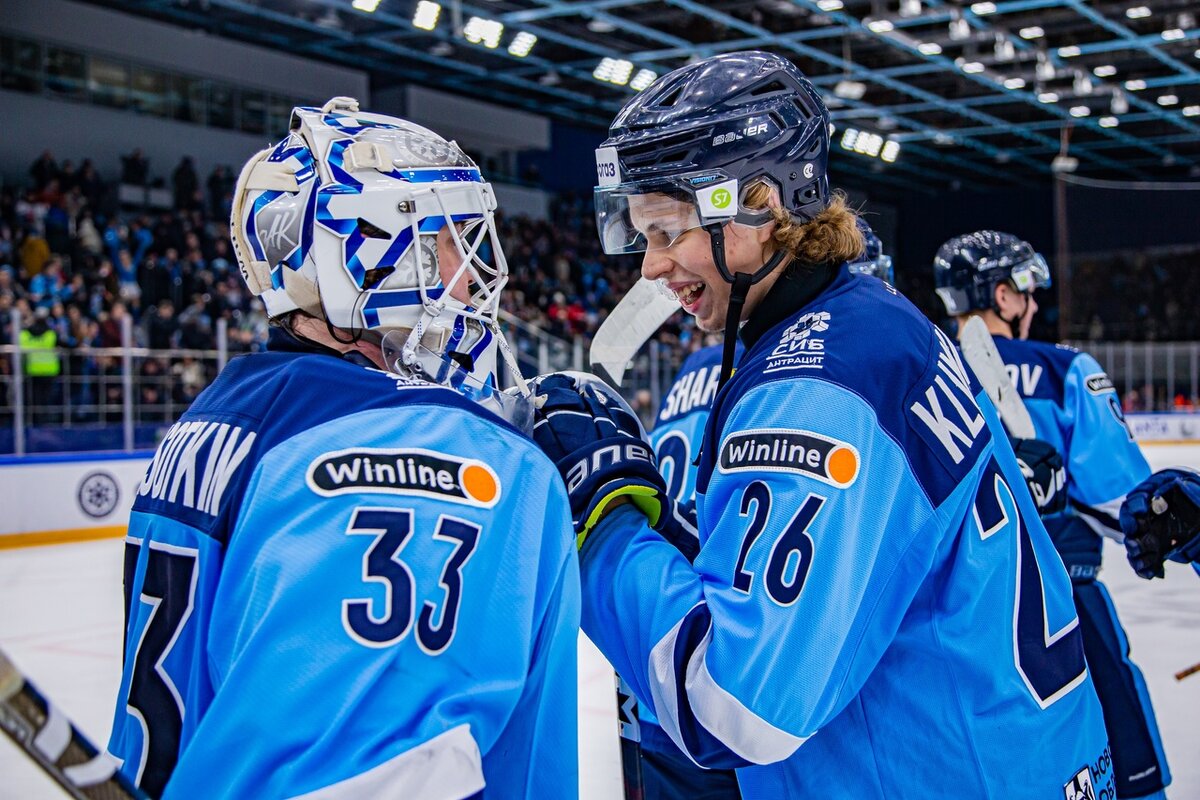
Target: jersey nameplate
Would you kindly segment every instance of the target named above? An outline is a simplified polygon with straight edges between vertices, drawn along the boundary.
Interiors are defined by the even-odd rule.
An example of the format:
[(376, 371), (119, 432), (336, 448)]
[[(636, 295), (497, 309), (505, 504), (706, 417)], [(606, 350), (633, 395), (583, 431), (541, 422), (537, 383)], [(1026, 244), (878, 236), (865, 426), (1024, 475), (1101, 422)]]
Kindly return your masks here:
[(968, 375), (959, 353), (943, 332), (935, 329), (939, 341), (938, 368), (932, 383), (925, 388), (922, 398), (912, 403), (910, 410), (942, 446), (956, 465), (965, 459), (964, 447), (968, 451), (972, 449), (980, 432), (985, 426), (985, 420), (971, 391)]
[(1115, 390), (1114, 385), (1107, 374), (1102, 372), (1088, 376), (1085, 381), (1087, 389), (1091, 394), (1096, 395)]
[(718, 461), (718, 469), (723, 473), (743, 471), (780, 471), (801, 473), (838, 488), (846, 488), (854, 482), (859, 472), (860, 459), (857, 449), (847, 443), (807, 431), (786, 429), (755, 429), (736, 433), (727, 438), (722, 445)]
[(307, 473), (307, 485), (318, 494), (327, 497), (350, 493), (417, 494), (469, 505), (492, 507), (498, 502), (501, 491), (499, 478), (491, 467), (479, 461), (421, 449), (389, 449), (357, 448), (321, 454), (311, 463)]
[(222, 498), (235, 473), (246, 458), (256, 437), (256, 433), (231, 424), (209, 421), (180, 421), (171, 427), (158, 448), (138, 491), (139, 495), (182, 505), (215, 516), (219, 513)]
[(711, 406), (719, 385), (720, 365), (704, 367), (683, 375), (671, 388), (659, 417), (660, 422), (665, 421), (698, 408), (706, 408)]

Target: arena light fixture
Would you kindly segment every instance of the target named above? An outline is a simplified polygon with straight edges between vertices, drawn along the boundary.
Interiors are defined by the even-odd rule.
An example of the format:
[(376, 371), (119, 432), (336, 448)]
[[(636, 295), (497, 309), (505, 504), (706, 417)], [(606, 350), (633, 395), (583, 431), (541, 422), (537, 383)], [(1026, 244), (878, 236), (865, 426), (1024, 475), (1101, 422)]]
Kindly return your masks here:
[(1140, 91), (1146, 89), (1146, 82), (1143, 80), (1138, 79), (1126, 81), (1124, 85), (1127, 90), (1132, 91)]
[(1045, 104), (1049, 104), (1057, 102), (1059, 99), (1059, 95), (1054, 92), (1042, 92), (1037, 95), (1038, 101)]
[(1090, 116), (1091, 112), (1090, 107), (1081, 105), (1072, 107), (1068, 110), (1072, 117), (1080, 118)]
[(1029, 27), (1021, 28), (1019, 34), (1023, 39), (1030, 40), (1040, 38), (1044, 36), (1044, 30), (1039, 26), (1031, 26)]
[(587, 29), (591, 32), (605, 34), (614, 32), (616, 28), (615, 24), (604, 18), (596, 17), (592, 17), (586, 24)]
[(380, 0), (352, 0), (351, 6), (356, 10), (368, 13), (372, 13), (376, 11), (380, 3)]
[(895, 162), (898, 156), (901, 146), (899, 142), (895, 140), (888, 140), (883, 146), (880, 157), (884, 162), (891, 163)]
[(419, 29), (429, 31), (433, 31), (436, 27), (441, 11), (441, 5), (430, 0), (420, 0), (415, 7), (412, 22), (413, 26)]
[(957, 17), (950, 20), (948, 28), (949, 34), (949, 38), (954, 41), (961, 41), (971, 38), (971, 29), (967, 20), (961, 17)]
[(872, 158), (880, 158), (889, 163), (896, 161), (900, 148), (900, 144), (897, 140), (887, 139), (877, 133), (851, 128), (847, 128), (843, 133), (840, 143), (842, 149)]
[(1161, 106), (1172, 106), (1177, 105), (1179, 101), (1177, 96), (1173, 94), (1168, 94), (1157, 97), (1156, 102)]
[(986, 1), (984, 2), (978, 2), (974, 3), (970, 6), (970, 10), (976, 15), (981, 16), (992, 14), (996, 12), (997, 8), (994, 2)]
[(1057, 54), (1061, 57), (1065, 58), (1074, 57), (1080, 55), (1081, 51), (1079, 47), (1074, 45), (1062, 47), (1057, 50)]
[(633, 64), (627, 60), (604, 57), (593, 72), (593, 77), (599, 80), (621, 86), (625, 85), (629, 82), (633, 69)]
[(630, 82), (630, 87), (637, 91), (641, 91), (651, 85), (658, 76), (654, 71), (647, 69), (640, 69)]
[(993, 54), (997, 61), (1005, 62), (1012, 61), (1015, 57), (1015, 46), (1011, 40), (1006, 36), (1002, 34), (997, 34), (994, 41)]
[(1161, 38), (1165, 41), (1176, 41), (1184, 39), (1186, 35), (1183, 29), (1179, 28), (1171, 28), (1164, 30), (1161, 34)]
[(1025, 79), (1018, 77), (1013, 77), (1005, 80), (1003, 84), (1005, 88), (1012, 90), (1017, 90), (1025, 87), (1026, 83)]
[(942, 47), (936, 42), (919, 43), (917, 50), (921, 53), (928, 56), (938, 55), (942, 53)]
[(1074, 94), (1084, 96), (1090, 95), (1094, 92), (1094, 87), (1090, 79), (1084, 71), (1077, 71), (1074, 76), (1072, 86)]
[(866, 84), (858, 81), (846, 80), (842, 80), (837, 83), (834, 88), (834, 95), (839, 98), (843, 99), (856, 101), (862, 99), (867, 89)]
[(1101, 127), (1110, 128), (1118, 126), (1119, 122), (1118, 118), (1114, 116), (1106, 116), (1099, 118), (1098, 123)]
[(899, 14), (901, 17), (908, 18), (919, 16), (922, 10), (921, 0), (900, 0), (899, 7)]
[(528, 56), (537, 41), (537, 36), (531, 33), (524, 31), (520, 31), (514, 38), (510, 44), (507, 51), (511, 55), (522, 58)]
[(505, 26), (500, 21), (474, 16), (463, 26), (463, 37), (473, 44), (482, 44), (490, 49), (497, 48)]
[(1149, 17), (1152, 13), (1149, 7), (1143, 6), (1137, 6), (1126, 9), (1125, 15), (1129, 19), (1139, 19)]
[(886, 19), (875, 19), (868, 22), (867, 25), (868, 29), (875, 33), (880, 34), (889, 32), (895, 29), (894, 23)]
[(1057, 71), (1054, 65), (1044, 53), (1039, 53), (1035, 67), (1035, 73), (1039, 81), (1048, 81), (1052, 80), (1056, 77)]
[(844, 9), (843, 0), (818, 0), (817, 4), (819, 9), (826, 12), (832, 12)]
[(1126, 114), (1129, 110), (1129, 103), (1123, 92), (1119, 91), (1114, 91), (1112, 97), (1110, 105), (1110, 110), (1113, 115)]
[(973, 61), (966, 61), (960, 65), (960, 69), (965, 73), (970, 74), (977, 74), (983, 72), (985, 68), (981, 62)]
[(1200, 105), (1190, 105), (1192, 106), (1187, 106), (1182, 109), (1182, 114), (1189, 117), (1200, 116)]
[(1106, 77), (1111, 77), (1117, 73), (1117, 68), (1112, 65), (1102, 65), (1094, 68), (1092, 73), (1099, 77), (1103, 78)]

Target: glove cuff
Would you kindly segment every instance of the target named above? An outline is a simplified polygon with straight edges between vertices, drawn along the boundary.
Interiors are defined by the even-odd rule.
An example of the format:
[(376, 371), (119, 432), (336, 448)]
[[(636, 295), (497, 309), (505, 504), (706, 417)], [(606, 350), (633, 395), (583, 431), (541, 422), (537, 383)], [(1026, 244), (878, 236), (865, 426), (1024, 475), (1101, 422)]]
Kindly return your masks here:
[(588, 505), (580, 516), (576, 540), (577, 549), (582, 548), (584, 542), (593, 529), (608, 512), (617, 499), (625, 497), (642, 513), (646, 516), (651, 526), (656, 526), (662, 514), (662, 495), (659, 489), (641, 482), (625, 479), (620, 479), (607, 483), (599, 488)]

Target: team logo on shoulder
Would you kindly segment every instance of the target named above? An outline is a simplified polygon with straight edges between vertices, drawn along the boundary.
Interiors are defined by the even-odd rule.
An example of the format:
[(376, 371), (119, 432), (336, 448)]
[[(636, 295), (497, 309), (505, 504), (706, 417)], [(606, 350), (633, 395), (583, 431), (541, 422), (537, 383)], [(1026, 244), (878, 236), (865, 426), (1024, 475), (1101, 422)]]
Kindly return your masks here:
[(1091, 774), (1089, 767), (1084, 767), (1063, 787), (1064, 793), (1064, 800), (1097, 800)]
[(818, 335), (828, 330), (831, 319), (831, 313), (823, 311), (805, 313), (783, 332), (778, 344), (767, 358), (765, 373), (795, 369), (822, 369), (825, 347), (823, 338)]
[(349, 493), (417, 494), (475, 506), (492, 507), (498, 502), (502, 490), (496, 471), (483, 462), (422, 449), (387, 449), (359, 448), (322, 454), (311, 463), (307, 473), (307, 485), (316, 493), (326, 497)]
[(1089, 392), (1096, 395), (1115, 390), (1114, 384), (1106, 373), (1101, 372), (1088, 376), (1084, 382)]
[(718, 467), (721, 472), (726, 473), (748, 470), (799, 472), (838, 488), (846, 488), (856, 480), (860, 470), (860, 458), (857, 449), (847, 443), (807, 431), (786, 429), (758, 429), (735, 433), (725, 440), (719, 453)]

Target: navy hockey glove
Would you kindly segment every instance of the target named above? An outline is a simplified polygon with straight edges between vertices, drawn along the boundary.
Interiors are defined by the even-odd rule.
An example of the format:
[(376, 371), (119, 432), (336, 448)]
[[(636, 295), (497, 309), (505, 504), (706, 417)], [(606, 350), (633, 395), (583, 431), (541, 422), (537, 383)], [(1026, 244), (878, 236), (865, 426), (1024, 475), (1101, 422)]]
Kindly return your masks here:
[(637, 416), (618, 394), (597, 378), (582, 373), (564, 372), (539, 377), (530, 382), (535, 398), (534, 440), (556, 465), (566, 484), (578, 546), (582, 547), (585, 537), (619, 498), (626, 498), (647, 516), (653, 527), (662, 521), (666, 494), (665, 482), (656, 469), (654, 456)]
[(1120, 521), (1130, 564), (1138, 575), (1147, 579), (1164, 576), (1163, 564), (1166, 559), (1184, 563), (1200, 560), (1200, 473), (1185, 469), (1173, 468), (1159, 471), (1143, 481), (1128, 495), (1120, 511)]
[(1047, 516), (1061, 512), (1066, 509), (1065, 471), (1061, 454), (1050, 444), (1042, 440), (1014, 438), (1011, 442), (1021, 470), (1041, 516)]

